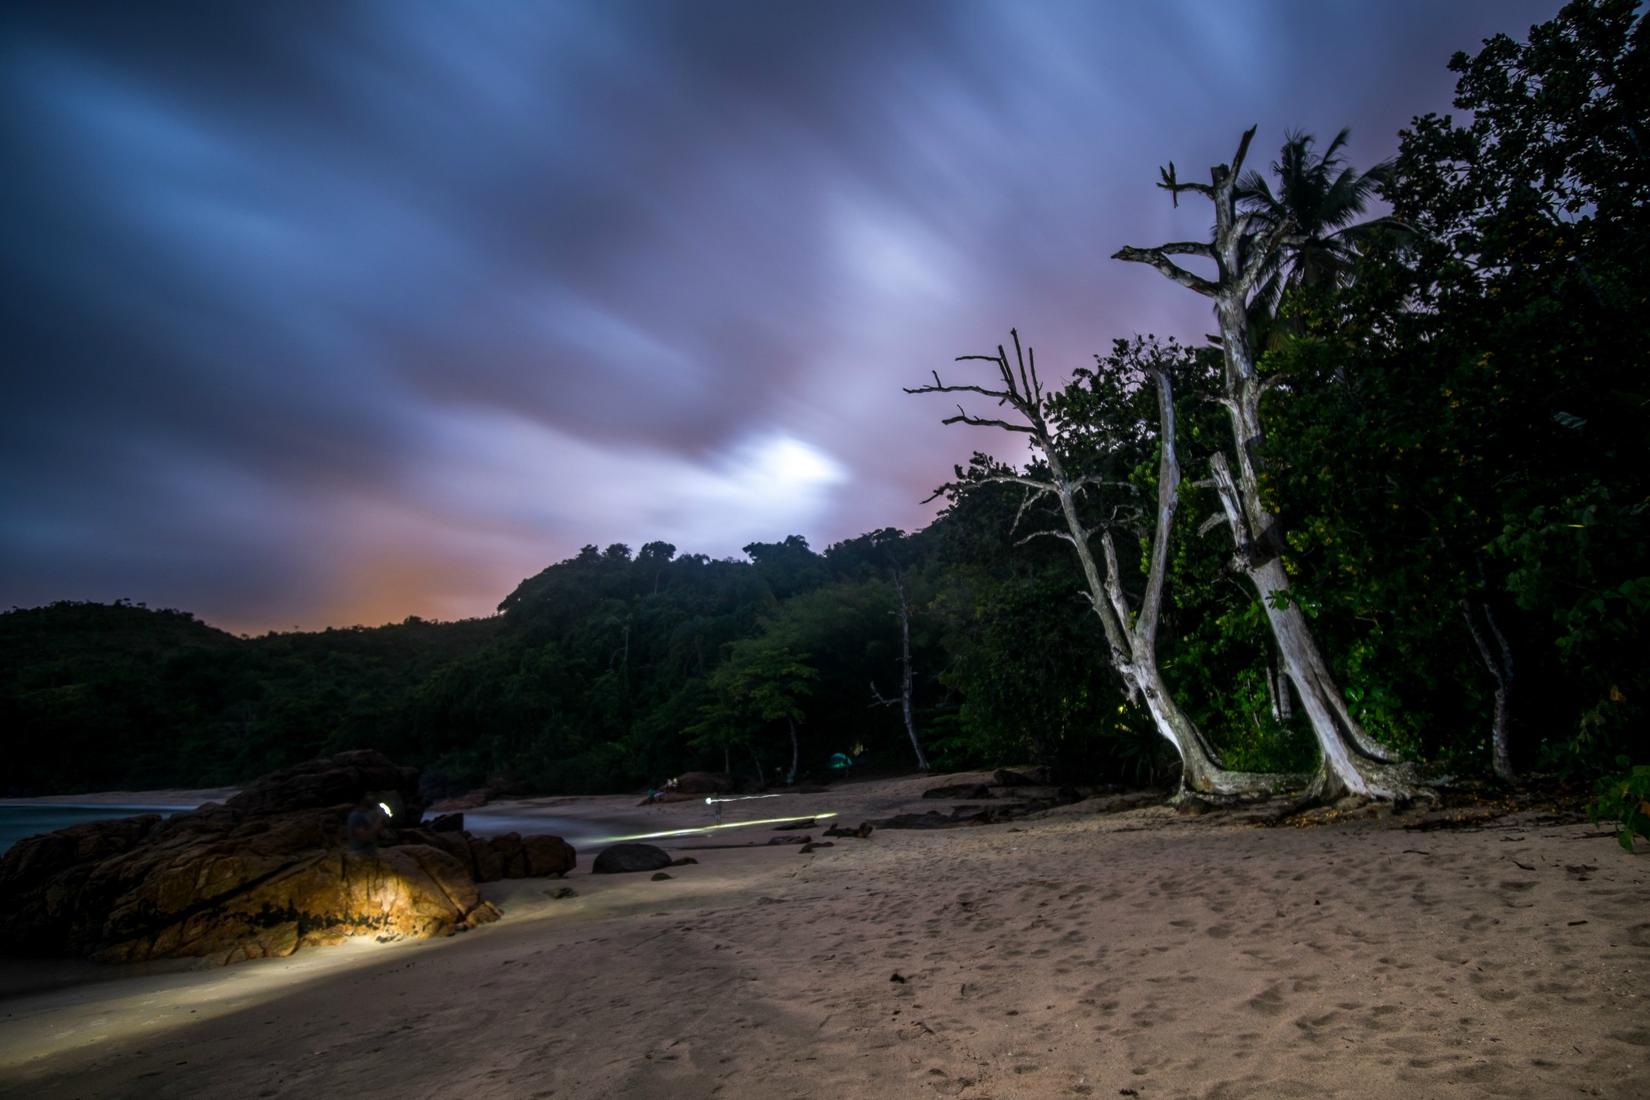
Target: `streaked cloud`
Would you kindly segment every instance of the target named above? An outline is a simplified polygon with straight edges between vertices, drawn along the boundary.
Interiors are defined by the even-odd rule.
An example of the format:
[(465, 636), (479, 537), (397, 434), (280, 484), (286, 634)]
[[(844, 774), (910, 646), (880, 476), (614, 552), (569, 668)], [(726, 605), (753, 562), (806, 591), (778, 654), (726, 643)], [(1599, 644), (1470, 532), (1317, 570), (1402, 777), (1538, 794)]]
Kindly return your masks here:
[(9, 3), (0, 15), (3, 111), (7, 432), (0, 434), (0, 604), (124, 596), (186, 608), (238, 629), (487, 613), (518, 579), (588, 543), (666, 541), (715, 556), (798, 532), (818, 545), (880, 526), (920, 526), (928, 488), (987, 436), (940, 428), (941, 409), (898, 390), (1020, 326), (1051, 371), (1080, 364), (1115, 336), (1142, 330), (1196, 336), (1207, 327), (1197, 301), (1105, 257), (1119, 245), (1201, 232), (1203, 213), (1171, 210), (1151, 185), (1163, 160), (1199, 167), (1227, 157), (1242, 127), (1262, 123), (1262, 151), (1294, 126), (1326, 134), (1350, 124), (1358, 164), (1387, 155), (1411, 114), (1448, 105), (1450, 52), (1550, 15), (1551, 3), (1399, 1), (1380, 5), (1152, 3), (460, 3), (407, 0), (310, 5), (81, 4)]

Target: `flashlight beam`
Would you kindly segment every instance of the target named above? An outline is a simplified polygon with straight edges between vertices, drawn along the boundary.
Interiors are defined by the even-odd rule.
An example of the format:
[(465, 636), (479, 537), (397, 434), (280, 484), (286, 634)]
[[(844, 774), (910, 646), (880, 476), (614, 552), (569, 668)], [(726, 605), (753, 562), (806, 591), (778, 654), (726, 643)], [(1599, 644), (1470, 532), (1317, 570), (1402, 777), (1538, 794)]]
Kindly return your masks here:
[(727, 823), (634, 835), (594, 838), (589, 843), (600, 844), (693, 835), (713, 831), (752, 826), (831, 818), (839, 815), (835, 812)]

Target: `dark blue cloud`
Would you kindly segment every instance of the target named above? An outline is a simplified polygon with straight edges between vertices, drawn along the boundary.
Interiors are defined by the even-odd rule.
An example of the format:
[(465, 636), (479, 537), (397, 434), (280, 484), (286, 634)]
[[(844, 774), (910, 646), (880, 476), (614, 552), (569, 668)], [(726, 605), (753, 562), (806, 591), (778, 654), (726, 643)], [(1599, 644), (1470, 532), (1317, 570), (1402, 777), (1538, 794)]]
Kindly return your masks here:
[(1076, 365), (1115, 336), (1143, 329), (1194, 336), (1208, 328), (1198, 301), (1106, 257), (1120, 245), (1199, 233), (1205, 214), (1171, 210), (1151, 185), (1165, 159), (1192, 171), (1228, 157), (1240, 129), (1259, 121), (1263, 151), (1289, 128), (1353, 129), (1357, 164), (1388, 156), (1411, 114), (1448, 106), (1450, 52), (1550, 15), (1551, 3), (1213, 4), (385, 3), (256, 5), (11, 3), (0, 17), (3, 110), (7, 431), (0, 438), (0, 603), (124, 596), (187, 607), (239, 628), (485, 612), (520, 577), (590, 541), (665, 539), (720, 555), (798, 530), (820, 543), (881, 525), (919, 525), (926, 488), (982, 438), (939, 428), (937, 410), (898, 389), (1019, 324), (1051, 364)]

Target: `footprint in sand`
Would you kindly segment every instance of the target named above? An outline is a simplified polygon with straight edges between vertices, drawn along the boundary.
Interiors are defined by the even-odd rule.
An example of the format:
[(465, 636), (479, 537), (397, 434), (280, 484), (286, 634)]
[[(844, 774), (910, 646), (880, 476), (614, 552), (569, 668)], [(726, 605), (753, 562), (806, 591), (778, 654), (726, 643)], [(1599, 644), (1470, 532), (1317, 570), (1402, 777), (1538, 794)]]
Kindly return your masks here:
[(1268, 1015), (1276, 1015), (1282, 1012), (1284, 1008), (1284, 998), (1281, 983), (1275, 983), (1262, 992), (1250, 998), (1246, 1003), (1250, 1009)]

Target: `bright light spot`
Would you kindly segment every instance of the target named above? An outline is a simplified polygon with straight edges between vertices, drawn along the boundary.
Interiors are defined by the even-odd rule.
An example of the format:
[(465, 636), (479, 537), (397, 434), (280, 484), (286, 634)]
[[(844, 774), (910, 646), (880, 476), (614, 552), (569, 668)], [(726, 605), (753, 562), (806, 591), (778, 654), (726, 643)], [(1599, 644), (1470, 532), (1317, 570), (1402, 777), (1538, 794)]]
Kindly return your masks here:
[(728, 823), (634, 835), (595, 838), (588, 843), (601, 844), (680, 836), (689, 836), (706, 832), (761, 825), (777, 824), (837, 817), (836, 811), (818, 814)]
[(779, 436), (759, 444), (754, 451), (754, 464), (766, 477), (789, 486), (802, 487), (833, 484), (846, 479), (846, 471), (825, 453), (790, 437)]
[(386, 817), (393, 817), (393, 812), (388, 804), (382, 801), (377, 804)]

